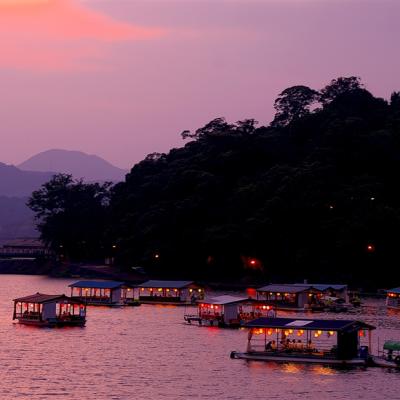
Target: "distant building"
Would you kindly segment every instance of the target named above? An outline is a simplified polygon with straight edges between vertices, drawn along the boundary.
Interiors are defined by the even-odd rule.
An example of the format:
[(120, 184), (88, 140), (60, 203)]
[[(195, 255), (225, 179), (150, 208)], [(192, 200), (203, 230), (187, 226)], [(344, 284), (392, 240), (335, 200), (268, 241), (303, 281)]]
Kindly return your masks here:
[(40, 239), (36, 238), (20, 238), (9, 240), (3, 243), (2, 247), (0, 247), (0, 256), (17, 257), (30, 257), (47, 256), (51, 254), (50, 250)]

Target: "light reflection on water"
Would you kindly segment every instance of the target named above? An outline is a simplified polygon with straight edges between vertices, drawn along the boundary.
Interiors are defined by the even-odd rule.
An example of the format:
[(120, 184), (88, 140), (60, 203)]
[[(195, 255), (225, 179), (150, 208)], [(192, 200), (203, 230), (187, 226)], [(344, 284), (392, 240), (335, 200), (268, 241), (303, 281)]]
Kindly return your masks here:
[[(181, 307), (144, 305), (140, 307), (113, 309), (102, 307), (89, 307), (87, 327), (83, 328), (41, 329), (12, 323), (12, 299), (39, 291), (47, 293), (68, 293), (67, 286), (71, 280), (31, 276), (1, 275), (0, 280), (0, 360), (1, 370), (0, 399), (109, 399), (267, 399), (296, 399), (302, 397), (313, 400), (330, 399), (400, 399), (400, 373), (376, 368), (335, 369), (317, 365), (279, 364), (229, 359), (231, 350), (245, 350), (247, 331), (190, 326), (182, 323), (185, 310)], [(374, 333), (374, 345), (387, 339), (400, 339), (400, 313), (386, 310), (382, 300), (368, 300), (363, 310), (354, 315), (338, 314), (311, 314), (313, 318), (328, 317), (361, 319), (379, 327)]]

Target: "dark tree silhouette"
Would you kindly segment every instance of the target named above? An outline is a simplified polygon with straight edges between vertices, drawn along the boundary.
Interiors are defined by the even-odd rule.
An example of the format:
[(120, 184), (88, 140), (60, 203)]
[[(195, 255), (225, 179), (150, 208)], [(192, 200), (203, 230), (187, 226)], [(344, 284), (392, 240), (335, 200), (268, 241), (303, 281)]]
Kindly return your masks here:
[(323, 88), (320, 93), (319, 101), (324, 105), (328, 104), (341, 95), (347, 93), (357, 90), (362, 89), (363, 86), (359, 77), (352, 76), (350, 77), (340, 77), (331, 81), (330, 84)]
[(300, 86), (295, 86), (285, 89), (278, 97), (275, 101), (274, 107), (276, 111), (275, 117), (270, 126), (279, 127), (283, 127), (288, 125), (292, 122), (305, 116), (310, 113), (311, 108), (318, 98), (318, 92), (306, 86)]
[(101, 258), (105, 251), (103, 239), (104, 231), (108, 223), (106, 210), (109, 205), (111, 184), (85, 183), (81, 180), (74, 180), (71, 175), (63, 174), (57, 174), (48, 182), (44, 184), (41, 188), (33, 193), (27, 204), (36, 214), (37, 226), (45, 243), (55, 251), (73, 259)]

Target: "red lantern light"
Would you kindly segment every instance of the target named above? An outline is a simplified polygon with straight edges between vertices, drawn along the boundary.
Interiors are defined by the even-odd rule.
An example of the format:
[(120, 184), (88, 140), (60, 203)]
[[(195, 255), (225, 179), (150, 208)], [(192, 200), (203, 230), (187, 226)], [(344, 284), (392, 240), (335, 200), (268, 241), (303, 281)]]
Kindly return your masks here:
[(375, 251), (375, 246), (372, 244), (368, 244), (366, 248), (367, 252), (371, 253)]

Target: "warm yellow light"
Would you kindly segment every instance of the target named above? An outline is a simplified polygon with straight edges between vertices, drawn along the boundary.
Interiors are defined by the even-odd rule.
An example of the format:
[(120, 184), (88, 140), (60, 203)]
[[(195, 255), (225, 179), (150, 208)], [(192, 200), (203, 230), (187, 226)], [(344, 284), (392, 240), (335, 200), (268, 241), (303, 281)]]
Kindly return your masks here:
[(175, 288), (174, 291), (175, 292), (179, 291)]
[(190, 294), (193, 290), (194, 289), (189, 289)]
[(202, 289), (200, 288), (199, 287), (198, 292), (202, 292)]
[(321, 335), (323, 333), (321, 332), (323, 331), (319, 330), (317, 331), (318, 335)]
[(168, 288), (167, 287), (166, 292), (169, 292), (171, 290)]
[(144, 291), (146, 289), (142, 288), (141, 287), (141, 291)]
[(290, 329), (289, 332), (291, 335), (293, 333), (293, 329)]
[(158, 292), (162, 292), (162, 288), (160, 288), (159, 287)]

